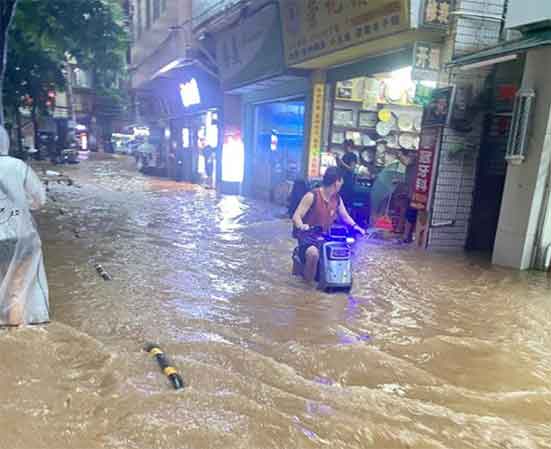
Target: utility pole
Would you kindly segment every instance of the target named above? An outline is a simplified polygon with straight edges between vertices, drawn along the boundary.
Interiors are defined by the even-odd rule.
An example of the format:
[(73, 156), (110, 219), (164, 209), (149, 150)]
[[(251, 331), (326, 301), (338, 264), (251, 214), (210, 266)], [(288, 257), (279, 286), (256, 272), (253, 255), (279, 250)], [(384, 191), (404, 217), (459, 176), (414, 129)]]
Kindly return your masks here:
[(66, 77), (66, 84), (67, 90), (66, 94), (67, 98), (67, 104), (69, 119), (76, 123), (76, 116), (73, 99), (74, 99), (73, 91), (72, 78), (72, 68), (68, 60), (65, 61)]

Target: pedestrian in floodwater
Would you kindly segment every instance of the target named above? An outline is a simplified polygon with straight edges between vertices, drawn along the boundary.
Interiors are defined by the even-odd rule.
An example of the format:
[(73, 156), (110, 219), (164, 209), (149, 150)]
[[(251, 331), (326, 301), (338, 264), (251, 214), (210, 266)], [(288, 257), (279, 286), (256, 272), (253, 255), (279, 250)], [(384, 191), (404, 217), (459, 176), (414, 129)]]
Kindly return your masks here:
[(49, 321), (49, 308), (48, 287), (44, 267), (40, 238), (30, 211), (45, 205), (46, 197), (45, 188), (38, 177), (28, 165), (17, 159), (8, 156), (9, 144), (9, 137), (5, 129), (0, 125), (0, 326), (10, 325), (37, 324)]

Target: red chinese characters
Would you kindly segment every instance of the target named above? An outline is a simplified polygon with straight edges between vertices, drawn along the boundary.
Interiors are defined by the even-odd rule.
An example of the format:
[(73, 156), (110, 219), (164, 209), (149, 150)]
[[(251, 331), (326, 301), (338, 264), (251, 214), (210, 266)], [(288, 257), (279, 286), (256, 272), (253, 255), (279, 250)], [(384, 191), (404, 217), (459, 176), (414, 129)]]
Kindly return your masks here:
[(420, 146), (418, 153), (415, 186), (415, 191), (413, 195), (411, 206), (419, 210), (425, 211), (427, 208), (431, 191), (432, 178), (435, 162), (436, 152), (440, 131), (438, 128), (427, 128), (422, 131)]

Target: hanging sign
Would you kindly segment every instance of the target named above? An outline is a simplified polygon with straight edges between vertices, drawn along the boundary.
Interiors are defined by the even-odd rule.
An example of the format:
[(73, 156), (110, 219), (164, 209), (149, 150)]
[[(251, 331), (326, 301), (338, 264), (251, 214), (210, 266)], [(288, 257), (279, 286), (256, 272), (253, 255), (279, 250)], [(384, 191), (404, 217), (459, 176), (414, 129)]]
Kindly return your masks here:
[(415, 42), (412, 69), (412, 79), (420, 81), (438, 81), (441, 64), (441, 45), (427, 42)]
[(436, 163), (437, 151), (441, 131), (440, 128), (432, 127), (434, 128), (423, 128), (420, 138), (420, 143), (418, 151), (415, 184), (415, 188), (411, 204), (412, 207), (421, 211), (427, 211), (428, 207), (435, 164)]
[(455, 85), (442, 88), (434, 89), (431, 94), (430, 102), (425, 106), (423, 118), (423, 128), (428, 127), (441, 127), (448, 126), (450, 122), (452, 112), (454, 107), (456, 92)]
[(187, 108), (194, 105), (198, 105), (201, 103), (201, 99), (198, 85), (196, 80), (193, 77), (189, 82), (183, 83), (179, 85), (181, 100), (183, 105)]
[(308, 178), (315, 178), (320, 176), (321, 150), (321, 145), (323, 122), (322, 124), (325, 89), (325, 84), (322, 82), (316, 82), (313, 87), (312, 106), (310, 137), (308, 157)]
[(433, 28), (448, 29), (450, 21), (451, 14), (450, 14), (453, 9), (454, 0), (424, 0), (421, 10), (421, 26)]
[(292, 65), (349, 47), (391, 35), (408, 29), (410, 24), (409, 0), (280, 0), (280, 10), (283, 32), (286, 61), (288, 65)]

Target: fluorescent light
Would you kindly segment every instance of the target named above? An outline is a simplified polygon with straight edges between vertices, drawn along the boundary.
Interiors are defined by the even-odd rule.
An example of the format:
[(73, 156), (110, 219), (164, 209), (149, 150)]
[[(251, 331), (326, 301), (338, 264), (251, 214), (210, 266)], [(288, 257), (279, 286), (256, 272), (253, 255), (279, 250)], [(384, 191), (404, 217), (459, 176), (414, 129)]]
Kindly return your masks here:
[(235, 182), (239, 183), (243, 181), (244, 175), (244, 145), (241, 139), (229, 136), (226, 143), (223, 145), (222, 156), (222, 181), (227, 182)]
[(193, 77), (189, 82), (180, 84), (180, 92), (181, 100), (185, 108), (202, 103), (201, 102), (201, 98), (197, 81)]
[(162, 74), (167, 72), (175, 68), (180, 64), (181, 60), (179, 59), (178, 59), (171, 62), (160, 69), (157, 73), (158, 74)]
[(512, 54), (508, 55), (481, 61), (480, 62), (459, 66), (460, 70), (468, 70), (485, 67), (517, 59), (519, 54)]
[(392, 79), (404, 84), (407, 83), (411, 83), (412, 77), (412, 66), (408, 66), (391, 72), (391, 75), (390, 73)]

